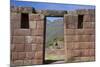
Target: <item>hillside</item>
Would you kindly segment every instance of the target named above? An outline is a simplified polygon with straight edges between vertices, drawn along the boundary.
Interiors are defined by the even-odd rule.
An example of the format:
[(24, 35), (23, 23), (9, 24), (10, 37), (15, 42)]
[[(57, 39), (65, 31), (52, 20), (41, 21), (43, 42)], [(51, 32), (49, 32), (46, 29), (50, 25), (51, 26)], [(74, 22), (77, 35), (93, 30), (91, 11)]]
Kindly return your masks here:
[(57, 19), (53, 21), (47, 20), (46, 29), (46, 44), (47, 46), (50, 42), (54, 42), (54, 39), (59, 39), (59, 40), (63, 39), (64, 32), (63, 25), (63, 18), (59, 19)]

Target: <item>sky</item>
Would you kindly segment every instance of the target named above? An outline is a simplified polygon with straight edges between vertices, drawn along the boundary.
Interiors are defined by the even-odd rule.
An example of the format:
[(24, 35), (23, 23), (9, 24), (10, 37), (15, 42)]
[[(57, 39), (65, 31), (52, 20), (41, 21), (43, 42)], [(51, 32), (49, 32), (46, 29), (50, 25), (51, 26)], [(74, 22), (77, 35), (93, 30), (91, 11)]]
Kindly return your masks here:
[(65, 4), (51, 3), (37, 2), (33, 2), (21, 1), (11, 0), (11, 6), (21, 6), (32, 7), (39, 10), (39, 9), (42, 10), (69, 10), (82, 9), (95, 9), (95, 6), (91, 5), (81, 5), (69, 4)]
[[(58, 3), (44, 3), (44, 2), (27, 2), (27, 1), (16, 1), (16, 0), (11, 0), (11, 6), (23, 6), (24, 7), (26, 6), (26, 7), (32, 7), (38, 10), (67, 10), (68, 11), (68, 10), (76, 10), (76, 9), (95, 9), (95, 6), (92, 5), (58, 4)], [(54, 17), (47, 17), (47, 19), (52, 21), (58, 18), (54, 18)], [(59, 19), (59, 18), (58, 19)]]
[(50, 20), (52, 22), (55, 20), (59, 19), (63, 19), (63, 17), (47, 17), (46, 20)]

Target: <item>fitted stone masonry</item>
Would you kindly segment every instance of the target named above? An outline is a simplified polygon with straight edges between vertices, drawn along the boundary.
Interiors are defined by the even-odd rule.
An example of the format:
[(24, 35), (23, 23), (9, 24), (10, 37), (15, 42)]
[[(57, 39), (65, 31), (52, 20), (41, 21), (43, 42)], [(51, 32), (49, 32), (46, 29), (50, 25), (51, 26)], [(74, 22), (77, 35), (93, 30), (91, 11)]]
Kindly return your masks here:
[[(65, 61), (68, 62), (88, 61), (94, 61), (95, 59), (95, 10), (91, 9), (86, 9), (71, 11), (65, 11), (41, 10), (36, 10), (30, 7), (18, 7), (12, 6), (14, 7), (11, 7), (11, 40), (11, 65), (26, 65), (43, 64), (44, 62), (44, 58), (45, 40), (45, 27), (46, 29), (45, 23), (46, 25), (45, 18), (47, 16), (58, 16), (64, 17), (64, 39)], [(21, 14), (24, 13), (28, 14), (29, 23), (29, 27), (24, 29), (25, 28), (21, 28), (21, 18), (22, 20)], [(82, 28), (78, 28), (79, 17), (77, 16), (82, 15), (83, 15), (83, 19), (82, 23), (83, 27)]]

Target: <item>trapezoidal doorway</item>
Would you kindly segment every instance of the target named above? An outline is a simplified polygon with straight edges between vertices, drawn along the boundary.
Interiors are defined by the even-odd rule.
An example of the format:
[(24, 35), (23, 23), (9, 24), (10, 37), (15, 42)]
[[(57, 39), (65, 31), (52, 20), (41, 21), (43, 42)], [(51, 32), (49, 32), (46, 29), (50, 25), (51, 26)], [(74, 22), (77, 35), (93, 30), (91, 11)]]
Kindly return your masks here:
[(45, 53), (44, 58), (44, 63), (47, 64), (60, 63), (64, 63), (64, 54), (65, 56), (64, 51), (65, 53), (64, 48), (64, 24), (63, 17), (46, 17), (45, 22), (46, 20), (46, 26), (45, 39), (46, 37), (45, 42), (45, 46), (44, 50), (45, 48), (45, 52), (44, 55)]

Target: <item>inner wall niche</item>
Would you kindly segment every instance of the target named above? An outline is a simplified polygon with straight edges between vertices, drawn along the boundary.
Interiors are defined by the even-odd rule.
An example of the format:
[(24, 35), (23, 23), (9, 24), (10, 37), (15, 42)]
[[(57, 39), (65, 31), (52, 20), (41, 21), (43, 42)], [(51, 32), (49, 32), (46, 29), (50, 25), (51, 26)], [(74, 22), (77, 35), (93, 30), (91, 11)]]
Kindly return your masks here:
[(45, 62), (46, 64), (51, 63), (59, 63), (64, 62), (64, 26), (63, 17), (46, 17), (46, 33), (45, 37), (46, 35), (45, 46)]
[(29, 27), (29, 17), (28, 13), (21, 13), (21, 28), (26, 29), (30, 28)]

